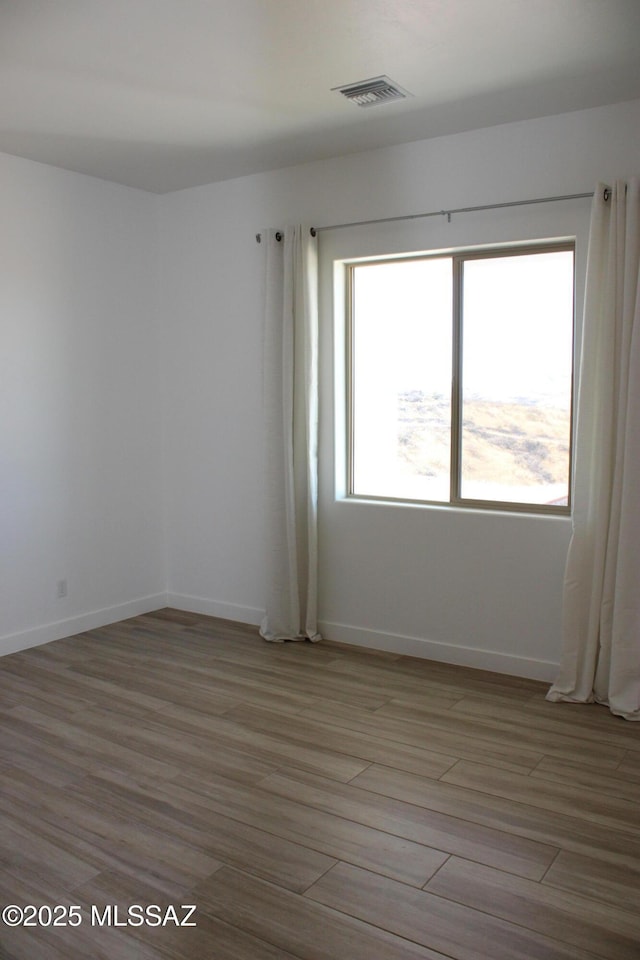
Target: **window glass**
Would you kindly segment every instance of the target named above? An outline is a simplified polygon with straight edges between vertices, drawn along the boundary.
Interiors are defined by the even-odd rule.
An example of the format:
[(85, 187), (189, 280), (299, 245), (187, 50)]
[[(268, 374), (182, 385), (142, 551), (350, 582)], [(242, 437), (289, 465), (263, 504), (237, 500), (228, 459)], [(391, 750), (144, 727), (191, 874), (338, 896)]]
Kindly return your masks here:
[(365, 264), (353, 269), (352, 285), (352, 492), (356, 494), (439, 501), (448, 501), (450, 491), (451, 403), (451, 342), (452, 266), (450, 257)]
[(462, 352), (461, 498), (544, 504), (568, 504), (569, 458), (571, 423), (572, 320), (573, 312), (573, 256), (569, 250), (527, 255), (466, 260), (463, 265)]
[(363, 262), (350, 264), (350, 367), (349, 494), (356, 496), (426, 501), (520, 506), (565, 511), (569, 501), (574, 283), (573, 248), (566, 244), (545, 248), (460, 253)]

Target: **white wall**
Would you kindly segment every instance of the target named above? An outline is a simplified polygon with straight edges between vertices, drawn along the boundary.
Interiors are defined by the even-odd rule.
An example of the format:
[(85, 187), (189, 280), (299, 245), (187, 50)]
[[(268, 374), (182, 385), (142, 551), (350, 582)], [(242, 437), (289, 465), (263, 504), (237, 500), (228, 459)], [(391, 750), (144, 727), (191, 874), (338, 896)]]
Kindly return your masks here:
[[(162, 605), (165, 580), (161, 493), (161, 441), (156, 304), (155, 196), (7, 156), (0, 156), (0, 633), (0, 654)], [(57, 599), (57, 583), (67, 580), (68, 597)]]
[[(264, 600), (261, 393), (260, 253), (254, 234), (262, 227), (306, 220), (317, 225), (593, 189), (597, 180), (637, 173), (640, 139), (640, 101), (410, 144), (259, 175), (157, 197), (19, 159), (0, 156), (0, 620), (0, 652), (17, 649), (172, 602), (186, 608), (258, 623)], [(323, 289), (323, 353), (320, 613), (327, 636), (536, 676), (552, 676), (559, 653), (561, 582), (570, 524), (554, 519), (342, 502), (334, 497), (330, 291)], [(455, 218), (447, 235), (456, 243), (474, 231), (487, 240), (491, 231), (555, 232), (541, 208), (528, 208), (527, 216), (506, 213), (503, 219)], [(418, 221), (403, 239), (416, 247), (440, 244), (445, 221)], [(397, 241), (385, 227), (359, 237), (385, 250)], [(324, 260), (350, 237), (338, 232), (321, 235)], [(567, 232), (586, 220), (585, 205), (563, 210)], [(68, 597), (56, 598), (57, 581), (68, 580)]]
[[(171, 602), (192, 609), (257, 622), (263, 606), (260, 272), (255, 232), (263, 226), (305, 221), (319, 225), (454, 207), (592, 190), (597, 181), (639, 172), (640, 101), (399, 146), (184, 191), (160, 198), (161, 298), (168, 365), (165, 415), (168, 586)], [(322, 433), (320, 612), (325, 633), (331, 637), (545, 678), (553, 676), (559, 653), (561, 582), (570, 530), (569, 521), (553, 518), (453, 512), (443, 509), (336, 502), (334, 495), (331, 427), (332, 393), (326, 367), (332, 356), (324, 290)], [(547, 215), (529, 207), (525, 218), (477, 221), (469, 230), (528, 231), (544, 236)], [(438, 243), (424, 220), (410, 229), (417, 248)], [(565, 211), (568, 227), (587, 222), (588, 205)], [(451, 236), (466, 232), (455, 217)], [(323, 235), (325, 257), (333, 241)], [(382, 230), (379, 243), (392, 243)]]

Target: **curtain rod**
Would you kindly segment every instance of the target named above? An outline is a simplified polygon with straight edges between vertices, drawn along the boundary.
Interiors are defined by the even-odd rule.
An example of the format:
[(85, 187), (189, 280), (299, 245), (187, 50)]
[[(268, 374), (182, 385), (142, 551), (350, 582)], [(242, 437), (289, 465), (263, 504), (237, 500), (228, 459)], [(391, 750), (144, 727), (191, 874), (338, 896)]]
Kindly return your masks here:
[[(544, 203), (576, 199), (593, 198), (593, 192), (530, 199), (499, 203), (470, 206), (458, 208), (444, 209), (435, 211), (362, 221), (329, 225), (311, 229), (317, 232), (340, 229), (351, 227), (394, 222), (439, 216), (446, 216), (449, 222), (453, 214), (458, 214)], [(605, 199), (608, 199), (607, 192), (605, 190)]]
[[(505, 202), (438, 210), (423, 213), (403, 215), (391, 217), (342, 223), (310, 228), (311, 235), (315, 236), (320, 232), (342, 229), (351, 227), (364, 226), (403, 221), (439, 216), (446, 216), (450, 223), (452, 215), (466, 213), (561, 201), (579, 199), (593, 198), (594, 192), (589, 192)], [(604, 191), (604, 199), (608, 200), (611, 192), (607, 187)], [(256, 238), (257, 242), (261, 242), (261, 234), (257, 233)], [(279, 231), (276, 235), (277, 240), (282, 239), (282, 235)]]

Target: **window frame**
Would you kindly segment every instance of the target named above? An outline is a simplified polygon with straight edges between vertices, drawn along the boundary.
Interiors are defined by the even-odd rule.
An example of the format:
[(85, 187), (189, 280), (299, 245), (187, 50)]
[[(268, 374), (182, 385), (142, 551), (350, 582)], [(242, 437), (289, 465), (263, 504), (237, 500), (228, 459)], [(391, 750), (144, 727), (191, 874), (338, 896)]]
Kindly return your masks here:
[[(566, 517), (571, 515), (572, 507), (576, 348), (576, 237), (563, 237), (549, 240), (522, 241), (485, 246), (479, 245), (449, 249), (355, 258), (342, 261), (345, 270), (346, 394), (346, 500), (404, 504), (445, 508), (453, 508)], [(463, 290), (465, 261), (501, 258), (554, 252), (571, 252), (573, 259), (572, 294), (572, 323), (571, 330), (572, 356), (570, 385), (569, 438), (567, 504), (539, 504), (516, 501), (489, 500), (461, 497), (462, 469), (462, 389), (464, 295)], [(449, 500), (432, 500), (354, 493), (354, 286), (353, 278), (355, 268), (365, 265), (376, 265), (401, 261), (407, 262), (449, 258), (452, 262), (452, 349), (451, 372), (451, 430), (449, 472)]]

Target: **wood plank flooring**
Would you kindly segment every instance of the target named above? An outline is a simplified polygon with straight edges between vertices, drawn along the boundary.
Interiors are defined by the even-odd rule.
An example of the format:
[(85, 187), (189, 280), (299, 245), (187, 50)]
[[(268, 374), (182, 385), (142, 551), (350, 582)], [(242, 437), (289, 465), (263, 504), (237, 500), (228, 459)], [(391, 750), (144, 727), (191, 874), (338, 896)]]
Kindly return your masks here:
[[(640, 726), (614, 718), (603, 707), (547, 704), (545, 684), (329, 643), (265, 644), (252, 627), (166, 609), (0, 659), (0, 905), (45, 907), (38, 926), (0, 926), (0, 960), (446, 960), (638, 960), (640, 956)], [(78, 907), (82, 923), (52, 926), (46, 906)], [(194, 926), (180, 926), (183, 904), (195, 904)], [(157, 905), (145, 924), (131, 905)]]

